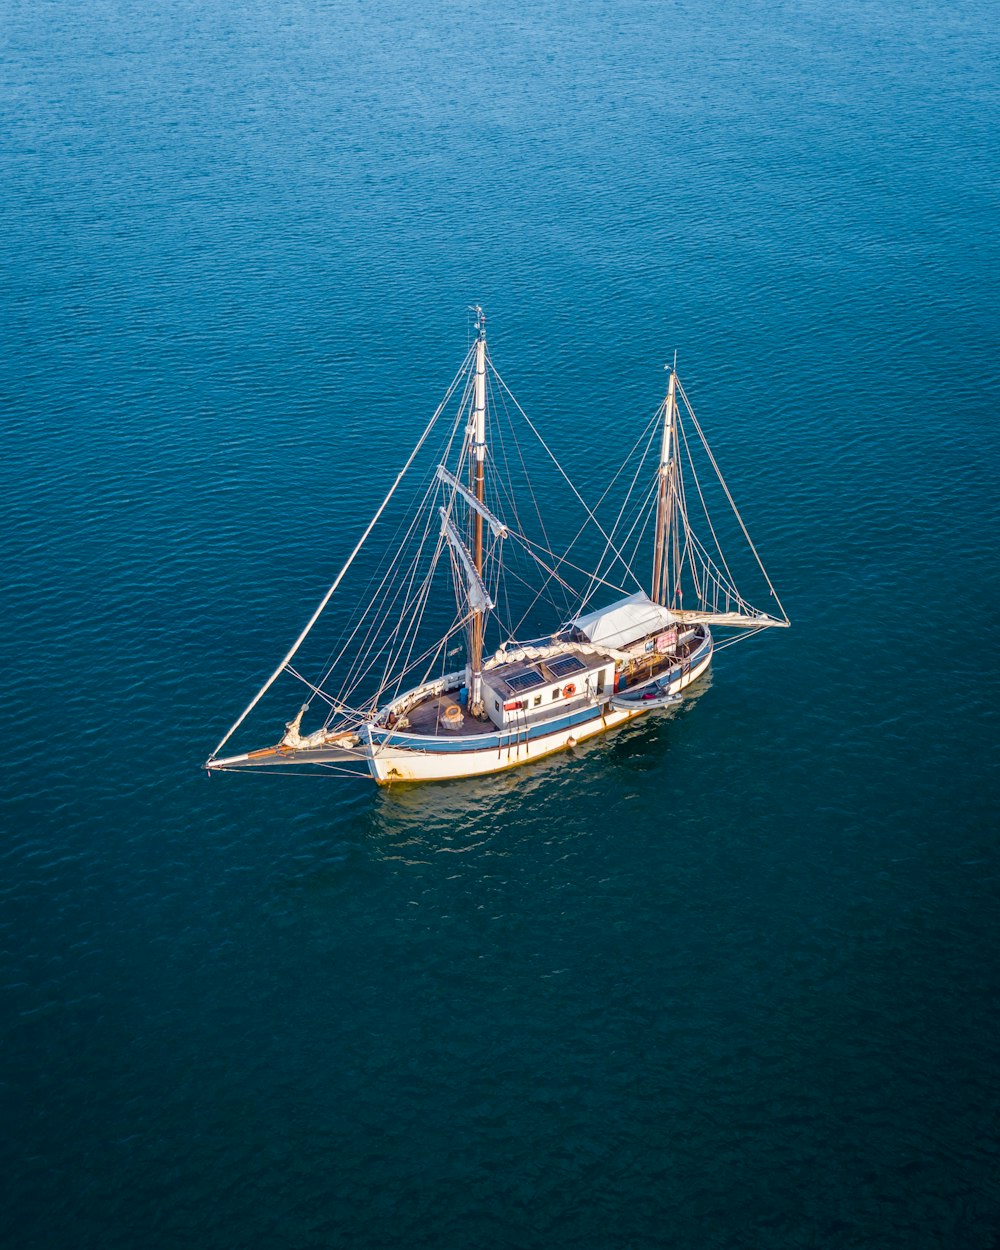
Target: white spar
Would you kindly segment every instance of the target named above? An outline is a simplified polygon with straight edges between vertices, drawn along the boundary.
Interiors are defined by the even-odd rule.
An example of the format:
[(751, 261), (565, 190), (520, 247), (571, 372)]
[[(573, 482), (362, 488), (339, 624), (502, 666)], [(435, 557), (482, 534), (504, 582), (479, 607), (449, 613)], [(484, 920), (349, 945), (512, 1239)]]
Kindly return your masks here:
[(470, 608), (474, 611), (487, 612), (495, 606), (480, 576), (476, 570), (472, 556), (458, 534), (444, 507), (440, 507), (439, 511), (442, 519), (442, 532), (461, 563), (468, 582), (467, 592)]
[(500, 538), (508, 537), (509, 529), (499, 518), (477, 499), (475, 495), (441, 464), (437, 470), (437, 478), (452, 487), (465, 501), (471, 508), (485, 519), (494, 535)]

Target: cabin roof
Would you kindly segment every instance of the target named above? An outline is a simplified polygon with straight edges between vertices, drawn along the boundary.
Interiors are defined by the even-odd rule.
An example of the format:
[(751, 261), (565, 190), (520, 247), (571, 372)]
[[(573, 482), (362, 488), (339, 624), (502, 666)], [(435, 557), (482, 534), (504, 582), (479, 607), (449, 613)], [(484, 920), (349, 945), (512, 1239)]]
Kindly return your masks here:
[[(531, 694), (536, 690), (560, 681), (574, 682), (614, 661), (610, 656), (569, 647), (556, 654), (535, 658), (527, 657), (509, 662), (484, 671), (483, 678), (496, 692), (511, 695)], [(569, 672), (562, 662), (574, 657), (580, 666)], [(516, 680), (530, 673), (538, 674), (538, 680), (530, 684)]]

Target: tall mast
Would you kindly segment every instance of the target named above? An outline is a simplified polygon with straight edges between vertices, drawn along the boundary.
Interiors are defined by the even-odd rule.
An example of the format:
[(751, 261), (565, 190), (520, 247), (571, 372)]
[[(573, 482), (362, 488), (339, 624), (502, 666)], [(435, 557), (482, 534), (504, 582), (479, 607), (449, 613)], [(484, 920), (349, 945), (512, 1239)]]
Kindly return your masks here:
[[(472, 427), (473, 493), (480, 504), (484, 504), (485, 462), (486, 374), (485, 370), (486, 348), (485, 326), (487, 318), (478, 304), (475, 309), (477, 319), (478, 339), (476, 344), (474, 406)], [(469, 709), (473, 715), (482, 715), (483, 708), (481, 675), (484, 627), (484, 615), (482, 609), (474, 609), (472, 620), (470, 656), (471, 683)], [(473, 518), (473, 559), (476, 573), (482, 580), (483, 566), (483, 516), (477, 509)]]
[(667, 396), (664, 405), (664, 412), (660, 459), (658, 469), (659, 481), (655, 528), (653, 571), (650, 596), (655, 602), (664, 604), (669, 588), (668, 563), (671, 511), (671, 489), (674, 425), (675, 421), (676, 387), (675, 357), (674, 366), (670, 368)]

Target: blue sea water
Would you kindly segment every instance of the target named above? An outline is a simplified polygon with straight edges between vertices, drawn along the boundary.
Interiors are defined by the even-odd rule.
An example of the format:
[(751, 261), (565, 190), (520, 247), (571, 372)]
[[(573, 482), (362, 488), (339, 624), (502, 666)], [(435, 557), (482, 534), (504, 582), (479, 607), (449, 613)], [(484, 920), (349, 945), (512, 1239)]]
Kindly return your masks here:
[[(5, 1247), (862, 1247), (995, 1249), (1000, 1242), (1000, 1104), (996, 722), (1000, 41), (994, 5), (888, 1), (461, 5), (303, 1), (7, 3), (2, 13), (3, 417), (5, 783), (0, 861), (0, 1237)], [(473, 301), (487, 307), (494, 361), (589, 498), (599, 494), (624, 437), (655, 410), (672, 353), (794, 625), (718, 655), (709, 689), (681, 714), (497, 779), (384, 792), (354, 782), (202, 775), (198, 766), (306, 620), (458, 365)], [(267, 723), (276, 730), (295, 707), (277, 701)]]

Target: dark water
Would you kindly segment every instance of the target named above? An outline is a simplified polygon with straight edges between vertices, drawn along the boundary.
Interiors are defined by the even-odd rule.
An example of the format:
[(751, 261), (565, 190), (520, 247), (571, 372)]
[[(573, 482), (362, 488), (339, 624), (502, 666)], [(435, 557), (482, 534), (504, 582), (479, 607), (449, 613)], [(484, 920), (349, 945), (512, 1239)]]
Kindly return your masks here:
[[(3, 11), (4, 396), (3, 698), (7, 731), (0, 923), (3, 1041), (0, 1233), (6, 1247), (956, 1247), (992, 1250), (1000, 1241), (999, 866), (995, 776), (998, 271), (996, 9), (987, 3), (575, 4), (44, 3), (9, 0)], [(672, 350), (795, 626), (719, 655), (709, 690), (683, 713), (500, 779), (383, 793), (354, 782), (202, 776), (196, 768), (309, 614), (465, 351), (467, 304), (488, 308), (494, 360), (589, 495), (598, 494), (618, 422), (642, 422), (658, 403)]]

